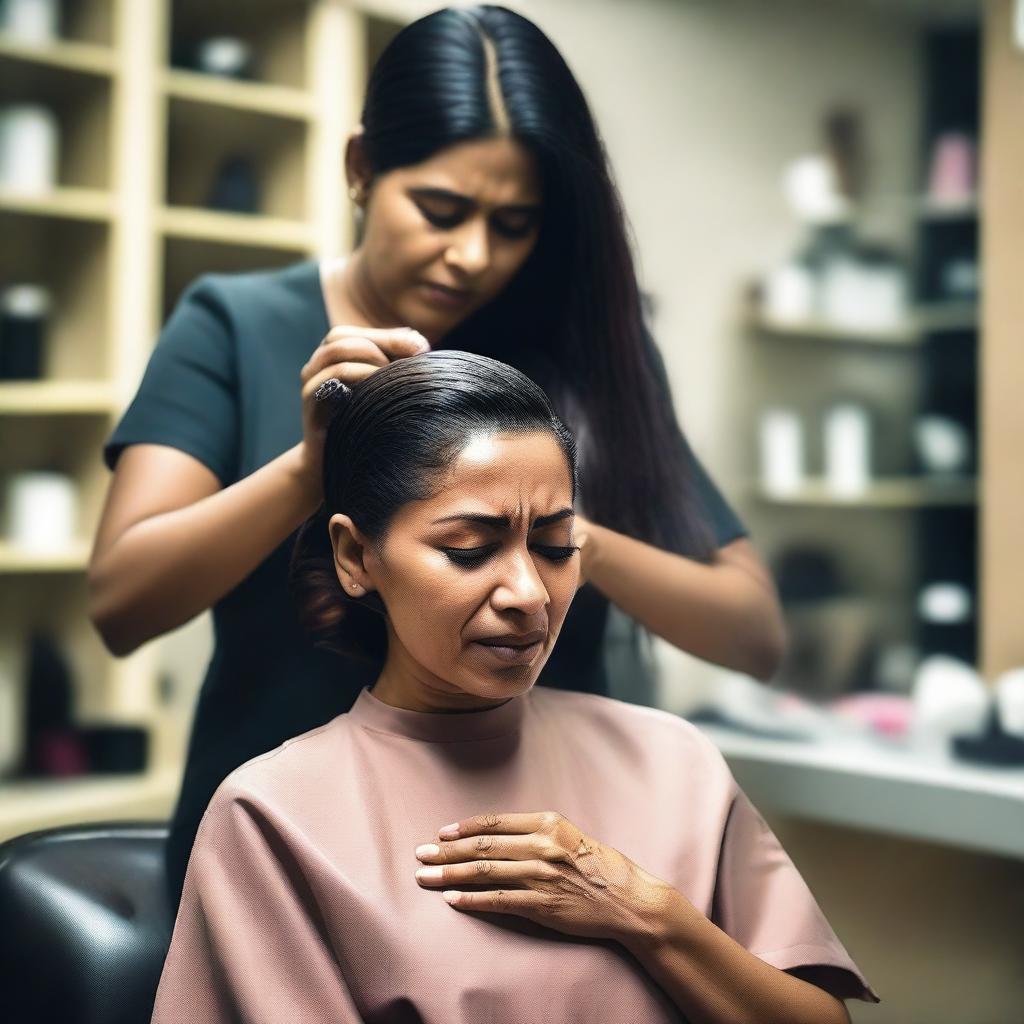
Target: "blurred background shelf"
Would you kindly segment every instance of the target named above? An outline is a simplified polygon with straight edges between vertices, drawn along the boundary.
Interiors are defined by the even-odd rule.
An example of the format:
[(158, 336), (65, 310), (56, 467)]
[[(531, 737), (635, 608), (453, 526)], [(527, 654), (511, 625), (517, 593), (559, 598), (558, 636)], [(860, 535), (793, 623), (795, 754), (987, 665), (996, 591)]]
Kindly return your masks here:
[(44, 414), (115, 413), (115, 402), (112, 387), (107, 381), (62, 381), (44, 380), (0, 383), (0, 415), (33, 415)]
[(11, 781), (0, 783), (0, 841), (26, 832), (55, 827), (70, 821), (95, 822), (136, 818), (166, 820), (172, 812), (181, 773), (173, 768), (137, 775), (115, 775), (67, 778), (43, 781)]
[(756, 805), (786, 815), (923, 840), (1024, 860), (1024, 770), (974, 766), (949, 757), (929, 759), (880, 741), (850, 739), (819, 742), (771, 739), (748, 735), (725, 727), (702, 723), (698, 726), (722, 752), (741, 786)]
[(924, 341), (930, 333), (968, 331), (976, 329), (978, 322), (978, 312), (975, 304), (959, 303), (945, 303), (919, 307), (903, 324), (883, 329), (848, 327), (822, 320), (779, 321), (762, 314), (754, 316), (752, 323), (754, 329), (764, 334), (784, 338), (815, 339), (833, 342), (868, 343), (883, 346), (915, 346)]
[(166, 207), (160, 211), (157, 221), (160, 231), (170, 238), (174, 238), (228, 244), (234, 246), (251, 246), (284, 250), (301, 253), (310, 251), (314, 235), (308, 224), (301, 221), (247, 214), (218, 212), (196, 208), (180, 208)]
[(928, 506), (973, 505), (977, 500), (977, 483), (973, 480), (932, 480), (909, 477), (906, 478), (875, 479), (863, 493), (848, 495), (835, 494), (823, 480), (809, 480), (796, 491), (776, 494), (759, 486), (754, 489), (759, 500), (771, 504), (876, 508), (914, 508)]
[(62, 40), (36, 44), (9, 38), (0, 31), (0, 74), (12, 74), (16, 72), (14, 62), (34, 63), (51, 68), (109, 76), (114, 74), (116, 67), (115, 52), (109, 47), (92, 43)]
[(114, 211), (114, 198), (111, 193), (100, 189), (64, 187), (46, 193), (30, 194), (20, 193), (0, 188), (0, 211), (47, 217), (95, 221), (110, 221)]
[(286, 86), (244, 81), (222, 80), (208, 74), (176, 69), (167, 71), (164, 76), (164, 89), (168, 96), (178, 99), (207, 104), (217, 107), (263, 113), (302, 121), (311, 119), (314, 114), (313, 98), (307, 91)]
[(92, 541), (83, 539), (63, 553), (43, 554), (20, 549), (6, 542), (0, 542), (0, 574), (53, 573), (84, 572), (88, 565)]

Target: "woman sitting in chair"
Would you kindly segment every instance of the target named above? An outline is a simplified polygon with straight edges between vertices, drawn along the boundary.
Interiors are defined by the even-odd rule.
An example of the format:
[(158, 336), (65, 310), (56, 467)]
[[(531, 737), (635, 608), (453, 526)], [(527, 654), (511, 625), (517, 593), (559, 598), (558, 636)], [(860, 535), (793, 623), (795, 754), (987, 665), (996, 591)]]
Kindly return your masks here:
[(292, 565), (296, 594), (312, 632), (326, 645), (377, 660), (384, 668), (349, 712), (239, 767), (220, 785), (200, 825), (153, 1017), (155, 1022), (427, 1022), (431, 1024), (521, 1024), (525, 1022), (848, 1022), (844, 998), (878, 1001), (772, 832), (736, 784), (718, 750), (690, 723), (664, 712), (534, 684), (554, 645), (581, 576), (573, 529), (576, 477), (575, 442), (535, 383), (505, 363), (458, 351), (438, 351), (397, 361), (331, 396), (323, 469), (324, 506), (303, 528)]

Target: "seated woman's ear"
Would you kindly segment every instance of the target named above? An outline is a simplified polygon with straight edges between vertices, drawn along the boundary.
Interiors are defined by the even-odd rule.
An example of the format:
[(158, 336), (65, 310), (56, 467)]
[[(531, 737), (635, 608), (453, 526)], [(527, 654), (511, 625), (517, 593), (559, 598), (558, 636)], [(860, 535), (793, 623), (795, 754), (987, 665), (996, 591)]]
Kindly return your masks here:
[(344, 593), (358, 597), (375, 590), (375, 586), (364, 561), (368, 546), (368, 541), (347, 515), (338, 513), (332, 516), (329, 522), (329, 528), (334, 557), (335, 570)]

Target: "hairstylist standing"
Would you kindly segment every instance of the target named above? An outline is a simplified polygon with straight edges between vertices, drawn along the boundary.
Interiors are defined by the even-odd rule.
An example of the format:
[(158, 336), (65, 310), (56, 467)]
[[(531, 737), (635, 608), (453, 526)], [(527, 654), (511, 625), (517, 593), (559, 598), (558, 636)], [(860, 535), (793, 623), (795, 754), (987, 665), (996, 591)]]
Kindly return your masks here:
[(501, 7), (437, 11), (400, 31), (372, 70), (360, 130), (350, 140), (345, 160), (351, 196), (362, 212), (361, 241), (349, 259), (258, 273), (204, 276), (186, 292), (162, 332), (136, 397), (108, 442), (104, 456), (114, 473), (90, 567), (91, 616), (111, 651), (121, 656), (213, 607), (216, 646), (199, 698), (168, 854), (169, 884), (177, 899), (197, 825), (215, 788), (235, 766), (346, 711), (381, 667), (318, 650), (302, 633), (285, 584), (295, 531), (320, 506), (323, 428), (315, 395), (331, 377), (351, 384), (382, 366), (432, 347), (475, 351), (517, 366), (544, 388), (580, 443), (582, 508), (576, 531), (584, 580), (540, 684), (604, 692), (602, 641), (609, 601), (646, 628), (687, 652), (765, 678), (774, 673), (784, 643), (776, 593), (742, 526), (690, 451), (675, 420), (664, 365), (645, 328), (623, 216), (597, 132), (580, 88), (552, 43), (531, 22)]

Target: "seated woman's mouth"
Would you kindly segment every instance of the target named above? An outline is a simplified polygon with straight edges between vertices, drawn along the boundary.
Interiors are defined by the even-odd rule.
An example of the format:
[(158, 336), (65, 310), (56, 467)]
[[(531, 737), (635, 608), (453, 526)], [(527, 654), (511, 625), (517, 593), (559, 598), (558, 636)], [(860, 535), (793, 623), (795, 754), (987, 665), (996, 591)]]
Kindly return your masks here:
[(529, 664), (542, 649), (546, 634), (542, 629), (530, 633), (519, 635), (510, 634), (503, 636), (487, 637), (472, 641), (473, 646), (480, 649), (484, 656), (510, 664)]

